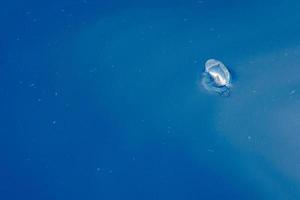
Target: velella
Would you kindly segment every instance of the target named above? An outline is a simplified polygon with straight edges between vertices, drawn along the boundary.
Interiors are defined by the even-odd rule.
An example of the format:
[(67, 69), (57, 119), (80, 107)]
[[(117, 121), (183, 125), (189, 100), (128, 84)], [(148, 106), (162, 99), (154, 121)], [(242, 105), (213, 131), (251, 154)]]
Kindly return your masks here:
[(231, 77), (230, 73), (228, 69), (221, 61), (214, 59), (210, 59), (205, 62), (205, 69), (203, 74), (202, 81), (201, 81), (203, 86), (207, 91), (218, 94), (222, 96), (228, 96), (230, 95), (231, 81)]

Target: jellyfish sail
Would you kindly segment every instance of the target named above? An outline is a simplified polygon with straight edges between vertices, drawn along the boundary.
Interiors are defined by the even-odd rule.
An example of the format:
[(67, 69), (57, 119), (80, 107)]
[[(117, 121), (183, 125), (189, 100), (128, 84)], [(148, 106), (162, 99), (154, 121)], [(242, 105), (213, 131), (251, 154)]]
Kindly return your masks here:
[(206, 61), (205, 66), (205, 70), (203, 74), (202, 80), (202, 84), (205, 89), (210, 92), (216, 93), (222, 96), (229, 96), (230, 94), (231, 80), (231, 76), (229, 71), (225, 65), (222, 62), (215, 59), (210, 59)]

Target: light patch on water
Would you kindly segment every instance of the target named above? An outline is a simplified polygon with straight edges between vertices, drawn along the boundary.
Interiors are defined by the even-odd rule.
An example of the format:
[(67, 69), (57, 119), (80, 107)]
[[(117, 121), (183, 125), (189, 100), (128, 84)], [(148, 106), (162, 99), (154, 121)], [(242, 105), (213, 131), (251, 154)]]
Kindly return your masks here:
[[(255, 175), (259, 170), (265, 178), (265, 182), (262, 187), (269, 187), (270, 191), (274, 189), (274, 185), (285, 194), (298, 195), (300, 184), (299, 161), (300, 153), (300, 136), (299, 132), (300, 128), (300, 97), (297, 93), (295, 88), (300, 85), (300, 75), (299, 71), (300, 59), (300, 48), (296, 48), (279, 52), (274, 52), (268, 55), (262, 55), (253, 60), (249, 61), (245, 60), (240, 62), (235, 69), (239, 77), (239, 82), (235, 88), (235, 95), (231, 98), (219, 105), (215, 120), (215, 125), (216, 129), (227, 137), (237, 149), (245, 153), (250, 157), (249, 168), (249, 175)], [(287, 185), (293, 185), (294, 191)], [(251, 135), (251, 140), (248, 139)]]

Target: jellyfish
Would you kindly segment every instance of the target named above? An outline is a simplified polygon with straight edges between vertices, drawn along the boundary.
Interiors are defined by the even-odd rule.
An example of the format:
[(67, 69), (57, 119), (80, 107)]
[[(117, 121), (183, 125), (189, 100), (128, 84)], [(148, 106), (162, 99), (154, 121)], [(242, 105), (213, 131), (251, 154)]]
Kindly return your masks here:
[(202, 80), (201, 82), (203, 86), (207, 91), (218, 94), (222, 96), (230, 96), (231, 80), (231, 76), (229, 71), (225, 65), (222, 62), (215, 59), (210, 59), (206, 61), (205, 66), (205, 70), (203, 74)]

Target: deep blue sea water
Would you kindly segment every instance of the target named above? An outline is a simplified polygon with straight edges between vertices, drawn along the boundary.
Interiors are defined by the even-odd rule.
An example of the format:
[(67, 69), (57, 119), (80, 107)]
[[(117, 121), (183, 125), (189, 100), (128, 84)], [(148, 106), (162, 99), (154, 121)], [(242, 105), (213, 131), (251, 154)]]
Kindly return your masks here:
[[(284, 1), (192, 0), (184, 1), (141, 1), (101, 0), (23, 1), (14, 0), (0, 2), (0, 112), (0, 200), (63, 200), (67, 199), (80, 200), (200, 200), (238, 199), (245, 200), (300, 200), (300, 2), (296, 0)], [(233, 84), (229, 98), (209, 93), (199, 84), (205, 61), (210, 58), (220, 59), (233, 74)]]

